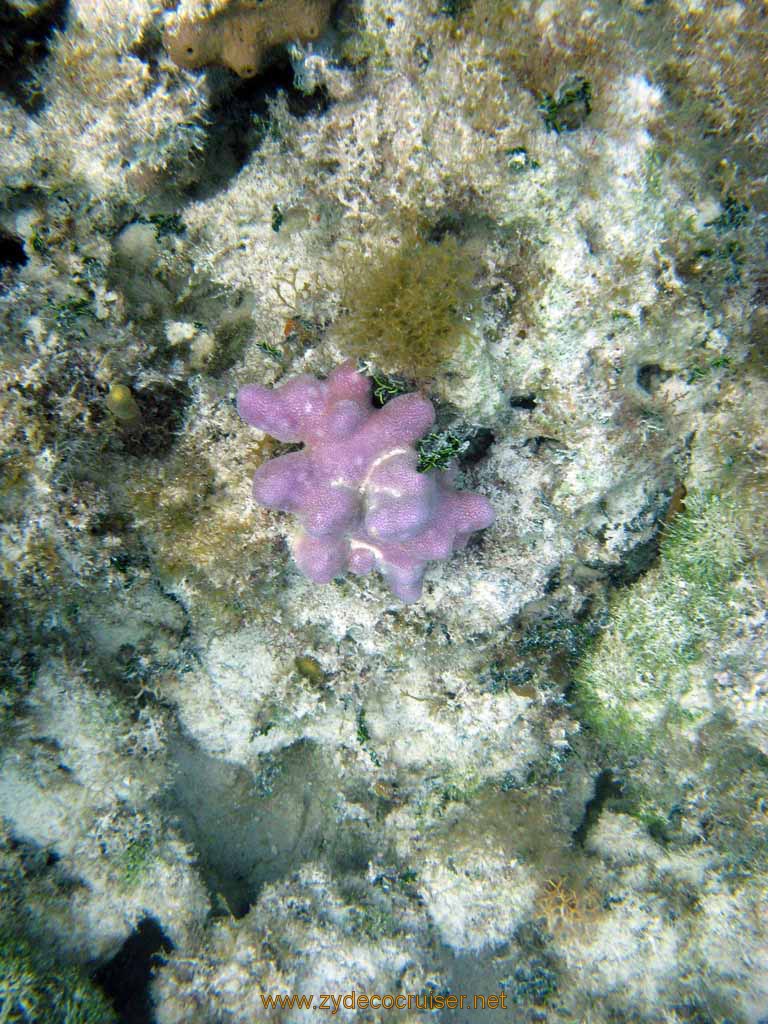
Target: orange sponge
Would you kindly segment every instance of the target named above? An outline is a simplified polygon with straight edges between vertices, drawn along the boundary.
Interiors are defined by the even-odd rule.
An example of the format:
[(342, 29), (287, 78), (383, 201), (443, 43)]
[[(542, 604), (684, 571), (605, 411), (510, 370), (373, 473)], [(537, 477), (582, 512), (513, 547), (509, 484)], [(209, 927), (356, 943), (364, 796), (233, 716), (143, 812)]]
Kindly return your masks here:
[(288, 42), (310, 42), (324, 31), (334, 0), (264, 0), (256, 6), (242, 2), (234, 2), (218, 13), (208, 18), (182, 20), (164, 32), (164, 44), (172, 60), (180, 66), (191, 69), (209, 65), (225, 65), (244, 78), (252, 77), (260, 70), (270, 49)]

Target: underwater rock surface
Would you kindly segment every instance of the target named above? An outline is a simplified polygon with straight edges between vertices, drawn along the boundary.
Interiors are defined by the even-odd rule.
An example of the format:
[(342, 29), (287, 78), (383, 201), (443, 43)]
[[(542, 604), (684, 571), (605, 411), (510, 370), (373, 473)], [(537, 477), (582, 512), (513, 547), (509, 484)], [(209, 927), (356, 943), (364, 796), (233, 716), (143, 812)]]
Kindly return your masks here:
[[(0, 1015), (56, 1021), (220, 1022), (358, 1020), (476, 1022), (765, 1024), (768, 1014), (768, 810), (766, 458), (768, 319), (766, 34), (757, 4), (696, 4), (375, 0), (335, 4), (327, 27), (277, 45), (242, 78), (227, 66), (180, 67), (163, 45), (181, 25), (257, 23), (247, 0), (9, 0), (0, 18), (0, 428)], [(413, 391), (435, 406), (434, 431), (417, 456), (427, 474), (455, 463), (457, 491), (485, 494), (496, 516), (480, 542), (430, 566), (419, 603), (403, 605), (376, 573), (313, 584), (286, 557), (280, 522), (249, 499), (250, 478), (291, 454), (288, 440), (250, 429), (237, 415), (236, 393), (248, 384), (275, 390), (301, 375), (320, 379), (353, 358), (385, 419)]]

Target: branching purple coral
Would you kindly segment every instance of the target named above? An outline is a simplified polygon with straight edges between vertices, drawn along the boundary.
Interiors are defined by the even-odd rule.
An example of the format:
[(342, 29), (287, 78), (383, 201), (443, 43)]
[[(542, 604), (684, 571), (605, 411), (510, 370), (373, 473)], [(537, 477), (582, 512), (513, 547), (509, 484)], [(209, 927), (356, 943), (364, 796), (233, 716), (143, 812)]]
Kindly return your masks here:
[(479, 494), (456, 491), (449, 471), (418, 472), (414, 442), (426, 433), (435, 419), (431, 401), (416, 393), (398, 396), (377, 410), (370, 400), (370, 383), (349, 361), (336, 368), (324, 382), (303, 374), (272, 390), (253, 384), (239, 390), (237, 404), (241, 418), (284, 442), (305, 442), (303, 451), (283, 455), (262, 465), (255, 474), (252, 491), (258, 504), (296, 514), (301, 528), (290, 544), (298, 568), (314, 582), (328, 582), (346, 570), (363, 575), (376, 568), (382, 572), (394, 594), (406, 603), (419, 599), (427, 562), (444, 559), (465, 546), (471, 534), (490, 525), (495, 517), (489, 501)]

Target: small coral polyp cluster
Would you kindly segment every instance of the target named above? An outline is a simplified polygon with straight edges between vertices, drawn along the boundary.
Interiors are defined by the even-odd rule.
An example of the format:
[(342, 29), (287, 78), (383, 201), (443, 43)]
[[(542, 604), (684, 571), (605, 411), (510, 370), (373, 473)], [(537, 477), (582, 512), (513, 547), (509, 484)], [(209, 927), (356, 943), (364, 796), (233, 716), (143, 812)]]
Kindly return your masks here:
[(254, 477), (253, 495), (261, 505), (297, 514), (301, 528), (291, 545), (298, 568), (314, 582), (328, 582), (346, 569), (361, 576), (378, 567), (395, 595), (406, 603), (420, 598), (426, 562), (444, 559), (465, 546), (472, 533), (491, 525), (494, 515), (488, 500), (480, 495), (454, 489), (450, 471), (417, 472), (418, 455), (412, 443), (424, 435), (435, 419), (432, 403), (417, 392), (399, 396), (377, 411), (370, 401), (370, 382), (348, 361), (335, 369), (324, 383), (304, 373), (274, 390), (257, 385), (246, 386), (238, 393), (238, 409), (243, 420), (285, 442), (305, 442), (305, 451), (285, 454), (260, 466)]

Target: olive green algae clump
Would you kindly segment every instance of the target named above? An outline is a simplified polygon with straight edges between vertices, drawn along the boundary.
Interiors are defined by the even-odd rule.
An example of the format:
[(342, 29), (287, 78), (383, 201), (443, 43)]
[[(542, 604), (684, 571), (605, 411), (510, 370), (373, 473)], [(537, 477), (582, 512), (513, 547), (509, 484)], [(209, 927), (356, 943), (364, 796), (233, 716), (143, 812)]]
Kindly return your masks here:
[(431, 242), (412, 237), (404, 239), (397, 248), (384, 251), (353, 268), (351, 262), (342, 293), (342, 315), (337, 328), (340, 347), (348, 354), (372, 360), (385, 372), (401, 372), (420, 380), (430, 380), (456, 355), (466, 334), (468, 316), (477, 306), (479, 294), (473, 283), (474, 271), (472, 261), (454, 237), (446, 236), (439, 242)]

